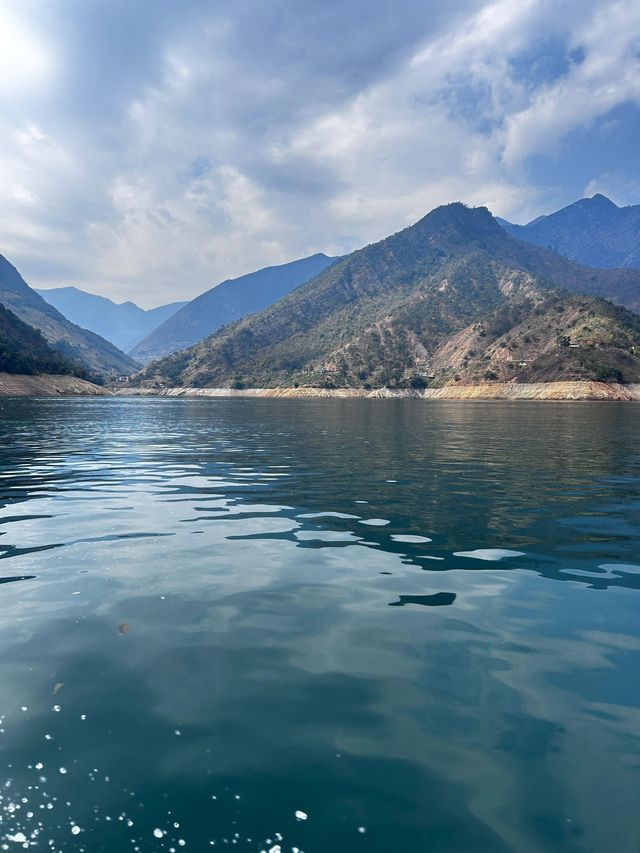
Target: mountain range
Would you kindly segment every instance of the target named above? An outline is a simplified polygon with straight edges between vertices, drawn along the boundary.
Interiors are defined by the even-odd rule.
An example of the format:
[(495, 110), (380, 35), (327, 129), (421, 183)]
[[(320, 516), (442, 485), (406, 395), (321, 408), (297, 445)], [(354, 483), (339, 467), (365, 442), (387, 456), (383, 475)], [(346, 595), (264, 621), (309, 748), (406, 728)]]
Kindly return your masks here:
[(25, 323), (41, 332), (48, 344), (52, 346), (68, 360), (76, 365), (102, 377), (108, 377), (114, 374), (131, 374), (138, 368), (136, 362), (112, 344), (93, 332), (72, 323), (55, 308), (49, 304), (26, 283), (18, 271), (4, 256), (0, 255), (0, 304), (9, 310)]
[(526, 225), (515, 225), (499, 218), (500, 224), (512, 235), (523, 241), (550, 248), (571, 259), (587, 266), (599, 268), (640, 268), (640, 205), (620, 207), (602, 194), (597, 194), (590, 198), (584, 198), (552, 214), (539, 217)]
[(72, 322), (101, 336), (122, 350), (128, 352), (150, 332), (187, 303), (177, 302), (146, 310), (131, 302), (117, 303), (108, 298), (97, 295), (70, 286), (50, 289), (34, 289), (40, 296)]
[[(606, 378), (637, 382), (638, 316), (624, 309), (640, 310), (640, 205), (621, 208), (599, 193), (521, 227), (494, 217), (484, 208), (470, 209), (459, 203), (439, 207), (410, 228), (340, 259), (320, 254), (225, 281), (189, 302), (177, 302), (146, 311), (131, 302), (120, 303), (70, 287), (36, 291), (29, 287), (13, 265), (0, 255), (0, 370), (35, 372), (46, 370), (104, 377), (134, 373), (138, 364), (158, 357), (133, 382), (144, 385), (250, 385), (299, 384), (332, 386), (415, 385), (491, 380), (544, 381), (553, 378)], [(129, 357), (114, 344), (133, 351)]]
[(187, 303), (155, 329), (130, 352), (133, 357), (144, 363), (167, 354), (187, 348), (229, 323), (266, 308), (334, 263), (336, 259), (320, 253), (282, 265), (268, 267), (237, 278), (224, 281)]
[(513, 238), (484, 207), (471, 209), (457, 203), (437, 208), (413, 226), (345, 257), (265, 310), (231, 324), (187, 350), (152, 363), (135, 380), (142, 385), (237, 386), (266, 387), (285, 383), (347, 387), (374, 385), (420, 385), (490, 380), (543, 381), (554, 378), (640, 380), (640, 317), (626, 309), (640, 310), (640, 271), (595, 269), (581, 266), (548, 249)]

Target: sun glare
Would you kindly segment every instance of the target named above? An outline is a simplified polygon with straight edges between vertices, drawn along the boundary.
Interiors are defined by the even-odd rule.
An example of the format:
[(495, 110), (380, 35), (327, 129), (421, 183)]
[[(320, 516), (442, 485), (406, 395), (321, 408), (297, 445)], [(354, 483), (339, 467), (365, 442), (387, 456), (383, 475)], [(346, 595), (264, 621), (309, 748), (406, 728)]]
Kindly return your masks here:
[(15, 12), (0, 3), (0, 75), (1, 85), (0, 92), (5, 96), (17, 91), (22, 92), (40, 82), (51, 72), (52, 64), (51, 52), (43, 40), (36, 35), (25, 20)]

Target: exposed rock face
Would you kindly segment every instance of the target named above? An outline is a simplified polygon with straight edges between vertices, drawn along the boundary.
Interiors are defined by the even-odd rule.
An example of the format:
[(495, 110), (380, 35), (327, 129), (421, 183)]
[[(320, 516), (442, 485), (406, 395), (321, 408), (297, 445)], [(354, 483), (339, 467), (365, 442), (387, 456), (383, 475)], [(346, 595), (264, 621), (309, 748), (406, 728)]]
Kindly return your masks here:
[(0, 397), (72, 396), (111, 396), (112, 392), (105, 388), (73, 376), (44, 374), (36, 375), (27, 375), (0, 373)]
[(625, 401), (640, 401), (640, 384), (626, 385), (589, 381), (559, 381), (557, 382), (528, 383), (491, 383), (475, 386), (449, 386), (439, 389), (432, 389), (425, 392), (424, 396), (429, 399), (484, 400), (522, 400), (593, 401), (602, 400)]
[(560, 381), (540, 383), (486, 383), (478, 385), (455, 384), (436, 389), (414, 390), (380, 388), (371, 390), (350, 388), (329, 389), (308, 387), (249, 389), (217, 388), (170, 388), (159, 390), (136, 388), (126, 389), (116, 392), (117, 396), (203, 397), (214, 398), (236, 397), (261, 398), (331, 398), (354, 399), (411, 398), (437, 400), (535, 400), (562, 401), (640, 401), (640, 384), (625, 385), (591, 381)]

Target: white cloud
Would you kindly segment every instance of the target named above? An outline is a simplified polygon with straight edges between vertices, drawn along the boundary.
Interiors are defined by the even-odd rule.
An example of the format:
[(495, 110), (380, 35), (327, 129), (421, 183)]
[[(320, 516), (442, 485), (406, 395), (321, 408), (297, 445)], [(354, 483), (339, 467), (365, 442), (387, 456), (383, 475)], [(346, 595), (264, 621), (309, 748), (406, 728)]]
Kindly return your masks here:
[(640, 102), (640, 4), (635, 0), (623, 0), (598, 8), (592, 16), (577, 22), (572, 32), (572, 44), (585, 52), (584, 60), (572, 65), (568, 73), (554, 84), (543, 88), (537, 93), (528, 107), (507, 117), (503, 159), (507, 165), (519, 165), (527, 156), (552, 150), (573, 129), (585, 126), (617, 105), (632, 100)]
[[(340, 253), (383, 236), (423, 216), (432, 206), (455, 200), (487, 205), (496, 213), (522, 220), (544, 211), (556, 194), (530, 177), (526, 166), (531, 155), (557, 151), (568, 134), (606, 115), (615, 106), (638, 97), (638, 44), (640, 8), (635, 0), (607, 4), (602, 0), (469, 0), (452, 11), (446, 2), (423, 8), (404, 0), (392, 15), (384, 0), (353, 0), (312, 10), (279, 0), (280, 17), (256, 2), (241, 10), (224, 4), (201, 20), (185, 14), (167, 22), (122, 74), (113, 41), (96, 47), (104, 55), (88, 58), (81, 28), (76, 34), (47, 37), (11, 6), (12, 25), (29, 73), (10, 50), (0, 62), (8, 60), (16, 87), (0, 103), (0, 251), (19, 264), (35, 285), (73, 284), (120, 299), (131, 298), (145, 305), (194, 296), (219, 280), (317, 251)], [(96, 66), (112, 74), (83, 87), (83, 72)], [(69, 26), (74, 17), (62, 0), (47, 5)], [(535, 61), (549, 53), (553, 72), (539, 74)], [(130, 29), (148, 29), (144, 15)], [(609, 134), (623, 132), (613, 123)]]

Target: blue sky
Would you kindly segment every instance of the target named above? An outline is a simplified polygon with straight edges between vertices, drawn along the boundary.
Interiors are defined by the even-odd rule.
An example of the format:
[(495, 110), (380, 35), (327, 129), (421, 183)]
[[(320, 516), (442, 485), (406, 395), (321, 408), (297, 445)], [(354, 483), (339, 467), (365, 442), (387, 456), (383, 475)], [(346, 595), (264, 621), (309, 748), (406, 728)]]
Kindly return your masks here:
[(0, 249), (34, 286), (74, 285), (119, 300), (132, 299), (145, 307), (192, 297), (225, 278), (315, 252), (344, 253), (411, 224), (439, 203), (461, 200), (521, 223), (593, 192), (603, 192), (619, 204), (640, 203), (640, 7), (638, 0), (300, 0), (0, 0)]

